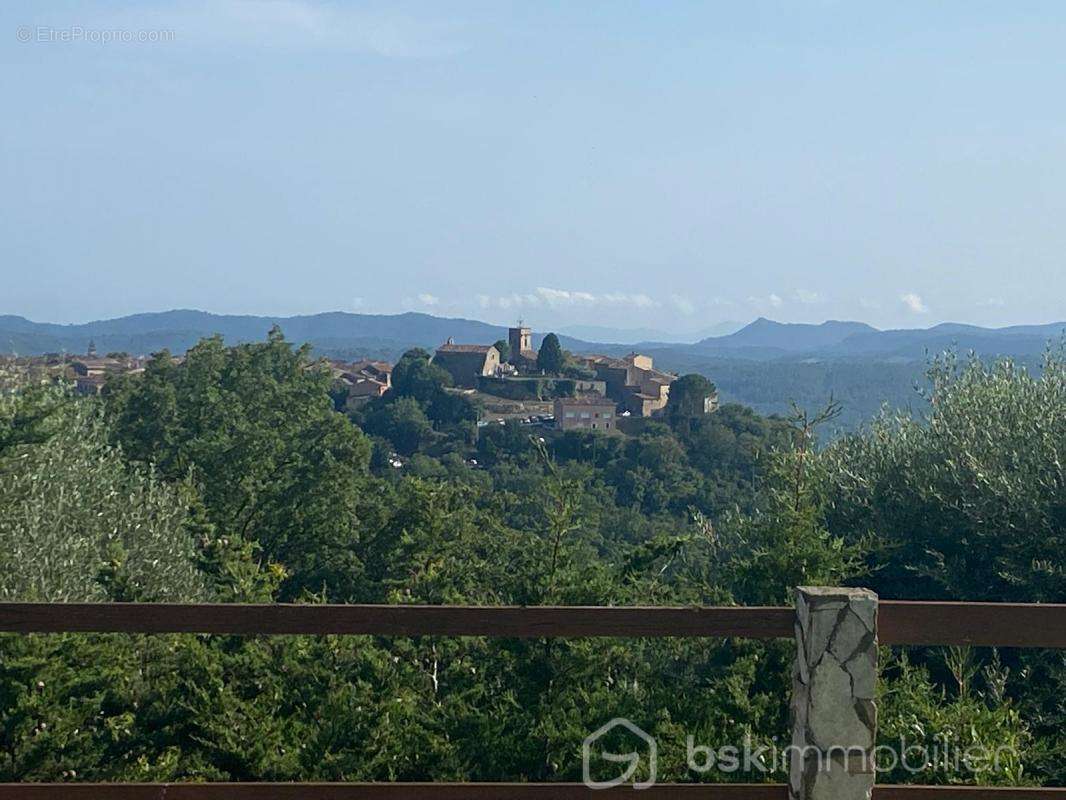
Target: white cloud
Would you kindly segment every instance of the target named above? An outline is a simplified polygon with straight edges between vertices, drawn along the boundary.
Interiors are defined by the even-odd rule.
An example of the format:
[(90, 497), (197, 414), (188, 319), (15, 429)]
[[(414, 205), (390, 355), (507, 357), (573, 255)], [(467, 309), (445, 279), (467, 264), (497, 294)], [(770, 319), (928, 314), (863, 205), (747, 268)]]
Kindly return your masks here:
[(977, 305), (981, 307), (994, 308), (1002, 308), (1007, 304), (1003, 298), (993, 297), (978, 302)]
[(820, 303), (824, 302), (825, 298), (822, 294), (816, 291), (805, 289), (797, 289), (794, 294), (797, 301), (807, 305)]
[(674, 294), (676, 295), (671, 295), (670, 301), (674, 308), (684, 315), (692, 315), (695, 311), (695, 304), (688, 298), (684, 296)]
[(543, 287), (537, 287), (536, 294), (546, 302), (549, 306), (570, 305), (593, 305), (596, 301), (596, 296), (590, 293), (581, 291), (574, 291)]
[(773, 308), (780, 308), (784, 303), (783, 299), (775, 293), (771, 293), (766, 296), (752, 296), (748, 298), (748, 302), (752, 305), (762, 307), (769, 306)]
[(924, 314), (929, 311), (928, 307), (925, 303), (920, 295), (912, 292), (901, 294), (900, 299), (910, 312), (918, 314)]
[[(473, 297), (481, 310), (497, 309), (511, 311), (533, 308), (549, 308), (553, 309), (612, 308), (643, 310), (662, 307), (662, 302), (643, 292), (618, 292), (596, 293), (547, 287), (537, 287), (534, 291), (494, 295), (482, 293)], [(405, 306), (441, 306), (444, 301), (435, 295), (423, 293), (413, 297), (405, 297), (403, 301)], [(674, 307), (686, 314), (693, 313), (695, 306), (689, 300), (675, 295), (670, 299)], [(451, 306), (455, 301), (450, 299), (447, 304)]]
[(364, 307), (365, 303), (365, 298), (356, 296), (351, 299), (351, 308), (358, 309)]
[(477, 295), (478, 304), (483, 308), (519, 309), (525, 307), (547, 307), (551, 308), (607, 306), (630, 307), (640, 309), (654, 308), (662, 304), (645, 293), (625, 293), (615, 292), (599, 294), (576, 290), (569, 290), (547, 287), (537, 287), (532, 293), (514, 293), (495, 296)]

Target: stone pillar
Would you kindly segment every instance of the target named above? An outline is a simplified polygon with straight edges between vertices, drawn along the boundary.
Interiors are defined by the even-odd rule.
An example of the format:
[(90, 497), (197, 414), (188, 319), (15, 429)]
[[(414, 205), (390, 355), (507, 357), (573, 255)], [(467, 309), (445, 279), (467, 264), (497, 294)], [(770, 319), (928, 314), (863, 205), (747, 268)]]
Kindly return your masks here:
[(873, 754), (876, 731), (875, 685), (877, 675), (876, 594), (865, 589), (797, 587), (795, 632), (797, 645), (792, 698), (792, 744), (789, 789), (790, 800), (869, 800), (874, 781)]

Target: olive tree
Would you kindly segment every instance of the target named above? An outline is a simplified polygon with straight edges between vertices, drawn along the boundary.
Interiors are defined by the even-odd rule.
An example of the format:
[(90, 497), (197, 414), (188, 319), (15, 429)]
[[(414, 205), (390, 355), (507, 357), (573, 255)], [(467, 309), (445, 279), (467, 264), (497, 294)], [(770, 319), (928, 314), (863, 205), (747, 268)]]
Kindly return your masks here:
[(35, 387), (0, 397), (0, 439), (11, 443), (0, 454), (0, 598), (23, 600), (193, 600), (205, 597), (204, 582), (194, 563), (195, 547), (186, 527), (188, 486), (163, 483), (148, 466), (128, 466), (119, 449), (109, 444), (104, 422), (94, 400), (75, 400), (58, 389)]

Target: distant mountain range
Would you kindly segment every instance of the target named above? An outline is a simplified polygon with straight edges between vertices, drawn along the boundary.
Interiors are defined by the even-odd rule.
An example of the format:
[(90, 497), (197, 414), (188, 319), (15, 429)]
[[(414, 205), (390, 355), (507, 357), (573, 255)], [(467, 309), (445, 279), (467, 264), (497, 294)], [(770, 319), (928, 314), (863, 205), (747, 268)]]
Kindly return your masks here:
[(1066, 322), (1037, 325), (1025, 325), (992, 329), (953, 323), (944, 323), (925, 329), (879, 330), (861, 322), (829, 321), (819, 324), (780, 323), (760, 317), (732, 335), (702, 339), (692, 347), (704, 353), (756, 360), (807, 358), (827, 360), (853, 358), (896, 361), (923, 360), (932, 354), (953, 348), (962, 351), (974, 351), (981, 355), (1032, 356), (1041, 354), (1050, 343), (1061, 341), (1066, 333)]
[[(572, 351), (621, 355), (635, 349), (653, 356), (656, 366), (679, 373), (700, 372), (716, 382), (724, 402), (740, 402), (764, 413), (788, 413), (793, 402), (809, 409), (823, 404), (830, 396), (845, 404), (840, 426), (853, 429), (886, 404), (896, 408), (922, 405), (913, 387), (922, 382), (927, 358), (946, 349), (972, 350), (983, 356), (1010, 356), (1035, 366), (1048, 346), (1066, 341), (1066, 322), (994, 329), (947, 323), (925, 329), (879, 330), (860, 322), (830, 321), (819, 324), (787, 324), (761, 318), (737, 330), (728, 322), (725, 335), (708, 335), (693, 343), (671, 342), (654, 329), (631, 331), (594, 326), (572, 326), (559, 331), (563, 346)], [(346, 359), (373, 358), (395, 360), (410, 347), (434, 348), (451, 337), (457, 342), (488, 344), (507, 336), (506, 328), (474, 320), (437, 317), (420, 313), (377, 315), (336, 312), (288, 317), (216, 315), (198, 311), (175, 310), (72, 325), (33, 322), (19, 316), (0, 316), (0, 353), (32, 355), (54, 352), (84, 353), (92, 340), (100, 353), (120, 351), (141, 355), (164, 349), (182, 353), (205, 336), (221, 335), (228, 344), (260, 340), (277, 323), (290, 341), (312, 343), (317, 354)], [(646, 334), (648, 341), (637, 341), (633, 333)], [(540, 330), (533, 341), (538, 346), (545, 332)]]
[[(50, 352), (84, 352), (91, 339), (100, 351), (124, 351), (142, 355), (165, 348), (182, 352), (203, 337), (220, 333), (228, 343), (262, 339), (273, 324), (280, 324), (290, 340), (313, 342), (319, 350), (365, 350), (381, 357), (397, 355), (410, 346), (435, 347), (451, 337), (460, 342), (490, 343), (508, 335), (505, 327), (461, 318), (445, 318), (414, 312), (392, 315), (381, 315), (335, 312), (289, 317), (238, 315), (217, 315), (195, 310), (173, 310), (77, 324), (37, 323), (15, 315), (0, 315), (0, 353), (39, 354)], [(629, 345), (643, 342), (688, 343), (711, 336), (732, 333), (743, 327), (742, 323), (725, 322), (684, 337), (649, 328), (622, 329), (591, 325), (572, 325), (557, 330), (567, 347), (592, 342)], [(545, 334), (539, 331), (537, 341)]]
[[(99, 352), (116, 351), (145, 354), (165, 348), (180, 353), (205, 336), (220, 335), (229, 343), (262, 340), (273, 325), (280, 325), (290, 341), (311, 342), (320, 353), (336, 354), (347, 352), (394, 358), (413, 345), (432, 349), (447, 340), (487, 344), (507, 336), (507, 328), (469, 319), (438, 317), (421, 313), (382, 315), (335, 312), (289, 317), (218, 315), (193, 310), (173, 310), (77, 324), (37, 323), (15, 315), (0, 315), (0, 352), (30, 355), (51, 352), (85, 352), (91, 339)], [(927, 329), (879, 330), (862, 322), (830, 321), (819, 324), (781, 323), (761, 318), (726, 335), (709, 336), (690, 344), (671, 341), (669, 335), (653, 329), (618, 329), (596, 326), (571, 326), (560, 329), (560, 339), (568, 349), (617, 352), (638, 346), (662, 352), (678, 351), (689, 356), (714, 356), (757, 361), (861, 359), (872, 360), (923, 360), (930, 354), (952, 347), (988, 355), (1034, 356), (1066, 335), (1066, 322), (993, 329), (947, 322)], [(728, 330), (734, 323), (721, 323)]]
[(320, 352), (364, 352), (375, 357), (395, 358), (407, 348), (417, 346), (433, 348), (452, 337), (459, 342), (490, 343), (507, 335), (506, 328), (472, 320), (441, 318), (419, 313), (380, 315), (333, 312), (302, 316), (280, 317), (233, 315), (217, 315), (195, 310), (173, 310), (70, 325), (32, 322), (17, 316), (0, 316), (0, 352), (28, 355), (49, 352), (67, 352), (84, 353), (91, 339), (99, 352), (124, 351), (133, 354), (148, 354), (165, 348), (175, 352), (183, 352), (204, 337), (219, 334), (228, 343), (262, 340), (273, 325), (279, 324), (288, 339), (297, 342), (311, 342)]

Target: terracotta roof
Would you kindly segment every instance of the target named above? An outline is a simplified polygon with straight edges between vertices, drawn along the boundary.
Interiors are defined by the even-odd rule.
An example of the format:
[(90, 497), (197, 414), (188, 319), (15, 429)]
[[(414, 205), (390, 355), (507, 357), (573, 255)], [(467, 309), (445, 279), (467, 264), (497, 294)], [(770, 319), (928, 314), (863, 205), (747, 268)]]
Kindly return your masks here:
[(437, 353), (487, 353), (494, 345), (457, 344), (450, 344), (446, 343), (441, 345), (437, 349)]
[(581, 356), (578, 360), (591, 367), (602, 366), (616, 368), (630, 368), (632, 365), (621, 359), (616, 358), (599, 354)]
[(353, 371), (374, 370), (384, 373), (392, 373), (393, 365), (386, 361), (368, 360), (361, 360), (352, 363), (349, 368)]
[(617, 405), (612, 399), (594, 395), (584, 395), (575, 397), (557, 398), (556, 401), (562, 405), (567, 406), (571, 405), (576, 406), (609, 406), (613, 408)]
[(125, 366), (125, 362), (112, 358), (75, 358), (71, 363), (81, 364), (90, 369), (117, 369)]

